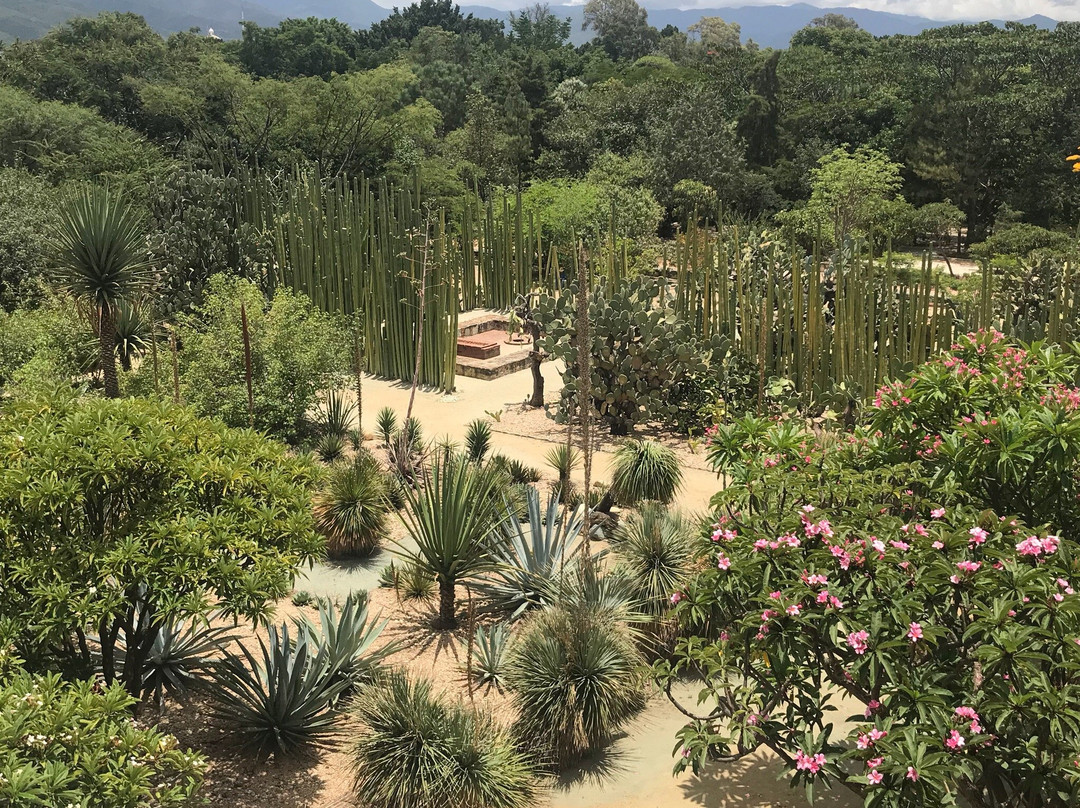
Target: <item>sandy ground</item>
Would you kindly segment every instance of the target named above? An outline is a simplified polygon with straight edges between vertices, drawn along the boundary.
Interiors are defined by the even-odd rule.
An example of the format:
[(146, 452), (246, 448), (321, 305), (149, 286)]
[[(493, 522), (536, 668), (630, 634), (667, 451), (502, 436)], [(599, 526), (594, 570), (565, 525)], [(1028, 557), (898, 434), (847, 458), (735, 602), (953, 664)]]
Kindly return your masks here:
[[(760, 752), (736, 764), (716, 765), (702, 777), (672, 777), (674, 737), (685, 720), (665, 698), (658, 694), (601, 756), (549, 782), (548, 796), (539, 804), (559, 808), (792, 808), (806, 804), (800, 792), (792, 791), (781, 778), (783, 769), (771, 753)], [(161, 720), (163, 730), (175, 733), (182, 743), (204, 751), (212, 759), (203, 794), (211, 808), (260, 808), (271, 805), (305, 808), (333, 808), (360, 805), (353, 792), (348, 747), (355, 726), (346, 715), (334, 743), (296, 758), (258, 764), (238, 749), (216, 721), (209, 719), (207, 702), (196, 695), (187, 705), (168, 704)], [(514, 715), (508, 696), (493, 689), (468, 689), (464, 674), (466, 629), (440, 633), (429, 628), (436, 604), (422, 601), (401, 601), (392, 590), (377, 588), (378, 573), (393, 556), (393, 539), (405, 541), (403, 527), (394, 520), (381, 553), (364, 562), (322, 562), (299, 579), (296, 589), (342, 601), (353, 590), (370, 591), (370, 613), (392, 618), (379, 641), (400, 643), (389, 663), (430, 681), (449, 698), (462, 698), (508, 722)], [(565, 431), (542, 411), (521, 406), (531, 391), (531, 378), (528, 370), (490, 382), (463, 378), (452, 396), (420, 390), (413, 406), (428, 439), (447, 436), (461, 442), (470, 421), (491, 412), (494, 449), (543, 470), (546, 483), (554, 475), (543, 459), (552, 446), (565, 440)], [(683, 467), (684, 483), (676, 504), (687, 511), (703, 511), (721, 483), (707, 468), (701, 449), (694, 453), (684, 439), (650, 433), (677, 451)], [(376, 411), (385, 406), (393, 407), (403, 419), (410, 393), (406, 385), (368, 378), (364, 380), (364, 428), (373, 432)], [(606, 481), (617, 442), (601, 436), (593, 478)], [(277, 622), (305, 614), (317, 621), (317, 610), (282, 600), (278, 605)], [(556, 366), (547, 363), (544, 368), (549, 403), (557, 398), (560, 382)], [(846, 793), (820, 795), (818, 804), (853, 807), (858, 803)], [(240, 629), (240, 641), (259, 654), (253, 632)], [(467, 592), (460, 590), (461, 617), (467, 613)]]

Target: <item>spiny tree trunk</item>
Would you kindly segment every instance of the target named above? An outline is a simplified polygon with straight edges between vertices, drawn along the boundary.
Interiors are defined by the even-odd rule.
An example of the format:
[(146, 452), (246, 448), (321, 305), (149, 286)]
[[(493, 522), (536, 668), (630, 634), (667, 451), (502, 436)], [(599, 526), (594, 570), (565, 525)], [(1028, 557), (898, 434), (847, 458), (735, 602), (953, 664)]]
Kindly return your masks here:
[(533, 344), (530, 356), (532, 363), (531, 367), (533, 384), (532, 395), (528, 405), (535, 408), (544, 407), (544, 391), (545, 381), (541, 369), (544, 356), (539, 347), (540, 327), (538, 323), (530, 323), (530, 329), (532, 333)]
[(440, 593), (439, 612), (436, 627), (440, 629), (452, 629), (457, 627), (455, 608), (456, 606), (454, 581), (442, 579), (439, 582)]
[(99, 312), (99, 361), (102, 371), (106, 396), (110, 398), (119, 398), (120, 394), (116, 366), (116, 342), (115, 317), (112, 311), (103, 308)]

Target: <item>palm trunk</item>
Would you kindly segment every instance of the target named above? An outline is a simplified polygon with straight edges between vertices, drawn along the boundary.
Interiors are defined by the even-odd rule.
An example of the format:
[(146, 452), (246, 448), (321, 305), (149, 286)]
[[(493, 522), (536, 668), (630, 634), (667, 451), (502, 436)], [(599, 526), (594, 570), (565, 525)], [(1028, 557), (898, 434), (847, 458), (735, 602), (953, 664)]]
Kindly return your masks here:
[(442, 629), (452, 629), (457, 627), (455, 593), (455, 584), (454, 580), (440, 579), (439, 584), (440, 591), (439, 614), (436, 627)]
[(101, 308), (99, 312), (99, 361), (102, 371), (105, 390), (105, 395), (110, 398), (120, 398), (116, 365), (116, 338), (114, 314), (108, 308)]

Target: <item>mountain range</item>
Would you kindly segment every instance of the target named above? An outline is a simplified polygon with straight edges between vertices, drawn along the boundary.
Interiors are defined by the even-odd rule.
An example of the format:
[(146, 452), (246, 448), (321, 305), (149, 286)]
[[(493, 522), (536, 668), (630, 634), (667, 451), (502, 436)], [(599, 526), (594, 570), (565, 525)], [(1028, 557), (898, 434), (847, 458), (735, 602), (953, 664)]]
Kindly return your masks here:
[[(286, 17), (335, 17), (357, 28), (364, 28), (392, 13), (371, 0), (173, 0), (0, 0), (0, 41), (36, 38), (52, 27), (74, 16), (94, 15), (103, 10), (131, 11), (142, 15), (152, 27), (164, 34), (196, 27), (204, 31), (212, 27), (217, 35), (227, 38), (239, 36), (241, 19), (272, 26)], [(717, 16), (740, 24), (744, 41), (752, 39), (763, 47), (786, 48), (791, 35), (825, 12), (840, 13), (855, 19), (861, 27), (875, 35), (912, 34), (953, 22), (851, 7), (820, 8), (806, 3), (681, 9), (669, 7), (661, 0), (654, 9), (649, 7), (649, 22), (660, 29), (669, 24), (684, 30), (704, 16)], [(572, 40), (578, 45), (592, 35), (581, 30), (582, 5), (551, 5), (551, 11), (572, 20)], [(491, 7), (462, 5), (462, 11), (483, 18), (507, 19), (508, 11)], [(1044, 27), (1054, 27), (1056, 21), (1041, 15), (1036, 15), (1019, 21)]]

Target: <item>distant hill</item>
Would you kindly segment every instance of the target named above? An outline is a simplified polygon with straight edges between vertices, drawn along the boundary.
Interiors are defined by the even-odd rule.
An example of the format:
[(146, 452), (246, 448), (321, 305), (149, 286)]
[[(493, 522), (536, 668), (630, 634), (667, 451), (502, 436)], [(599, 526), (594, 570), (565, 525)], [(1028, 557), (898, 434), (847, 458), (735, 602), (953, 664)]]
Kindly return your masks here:
[[(150, 25), (163, 34), (197, 27), (203, 30), (214, 28), (217, 35), (227, 38), (238, 37), (242, 18), (271, 26), (287, 17), (335, 17), (355, 27), (364, 28), (389, 15), (390, 11), (370, 0), (0, 0), (0, 41), (35, 38), (54, 26), (74, 16), (95, 14), (103, 10), (133, 11), (144, 16)], [(667, 7), (673, 0), (658, 0), (654, 8), (648, 3), (650, 23), (660, 28), (670, 24), (684, 30), (704, 16), (717, 16), (740, 24), (744, 41), (752, 39), (763, 47), (785, 48), (793, 34), (827, 11), (846, 15), (856, 20), (862, 28), (875, 35), (912, 34), (952, 23), (920, 17), (847, 7), (825, 9), (802, 3), (786, 6), (750, 6), (682, 9)], [(591, 34), (581, 30), (582, 5), (552, 5), (552, 11), (573, 21), (572, 39), (577, 45), (588, 40)], [(507, 19), (508, 12), (490, 7), (463, 5), (462, 11), (483, 18)], [(1052, 19), (1038, 15), (1020, 22), (1052, 28), (1056, 23)]]

